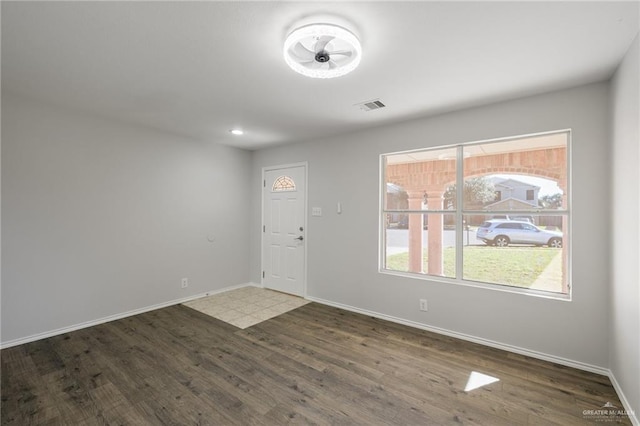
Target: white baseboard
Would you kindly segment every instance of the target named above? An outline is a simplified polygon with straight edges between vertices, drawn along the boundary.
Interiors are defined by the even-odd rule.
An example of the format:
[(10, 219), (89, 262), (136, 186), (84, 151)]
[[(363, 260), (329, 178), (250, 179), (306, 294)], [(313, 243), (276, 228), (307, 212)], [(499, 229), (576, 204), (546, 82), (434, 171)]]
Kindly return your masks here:
[(314, 297), (307, 297), (308, 300), (327, 305), (381, 319), (400, 324), (468, 341), (534, 358), (559, 364), (591, 372), (602, 375), (609, 376), (610, 371), (605, 368), (535, 351), (474, 336), (424, 324), (375, 312)]
[(200, 298), (224, 292), (249, 286), (261, 287), (261, 285), (249, 282), (248, 283), (231, 286), (198, 294), (153, 305), (144, 307), (126, 312), (112, 315), (105, 317), (53, 330), (37, 334), (0, 343), (0, 349), (3, 349), (35, 341), (74, 331), (120, 319), (135, 315), (170, 306), (183, 303)]
[(634, 411), (630, 404), (617, 380), (614, 375), (610, 370), (608, 376), (621, 402), (631, 421), (634, 426), (640, 426), (640, 421), (638, 417), (638, 413), (634, 412)]

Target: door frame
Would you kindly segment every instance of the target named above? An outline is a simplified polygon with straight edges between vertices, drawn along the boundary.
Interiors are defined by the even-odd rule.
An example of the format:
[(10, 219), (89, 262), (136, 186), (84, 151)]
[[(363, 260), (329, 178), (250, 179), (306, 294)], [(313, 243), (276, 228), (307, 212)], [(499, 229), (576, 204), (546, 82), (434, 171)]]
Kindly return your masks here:
[(260, 279), (261, 287), (265, 288), (265, 279), (264, 275), (265, 267), (265, 252), (264, 248), (265, 234), (265, 210), (266, 172), (271, 171), (296, 167), (304, 167), (304, 177), (305, 189), (304, 196), (305, 198), (303, 207), (304, 211), (304, 220), (305, 244), (303, 244), (303, 260), (302, 287), (302, 297), (306, 299), (307, 293), (307, 250), (309, 238), (308, 227), (308, 161), (292, 163), (271, 166), (267, 166), (262, 168), (261, 178), (263, 185), (261, 192), (261, 228), (264, 230), (261, 233), (261, 246), (260, 250), (261, 256), (261, 266)]

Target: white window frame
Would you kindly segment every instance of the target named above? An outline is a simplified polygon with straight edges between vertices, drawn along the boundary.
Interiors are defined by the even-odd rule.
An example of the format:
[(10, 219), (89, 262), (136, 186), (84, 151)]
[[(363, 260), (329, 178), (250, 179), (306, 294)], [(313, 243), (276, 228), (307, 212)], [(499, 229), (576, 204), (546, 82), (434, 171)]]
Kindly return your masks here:
[[(572, 252), (571, 248), (572, 220), (571, 198), (573, 194), (571, 172), (571, 163), (572, 129), (567, 129), (558, 130), (453, 144), (436, 146), (417, 149), (384, 153), (380, 155), (379, 162), (380, 171), (379, 230), (379, 273), (428, 281), (435, 281), (537, 297), (567, 301), (572, 301)], [(562, 250), (566, 250), (567, 263), (566, 268), (566, 282), (568, 290), (566, 294), (513, 286), (506, 284), (497, 284), (463, 279), (463, 258), (462, 254), (464, 245), (463, 219), (465, 215), (487, 214), (484, 210), (465, 210), (463, 202), (464, 191), (456, 191), (456, 209), (450, 210), (427, 211), (431, 213), (455, 214), (456, 232), (456, 251), (455, 262), (456, 278), (419, 273), (390, 270), (385, 268), (386, 258), (386, 215), (397, 211), (385, 208), (386, 186), (386, 157), (393, 155), (456, 148), (457, 155), (456, 168), (456, 186), (462, 189), (464, 180), (463, 148), (475, 145), (509, 141), (563, 133), (567, 135), (566, 155), (567, 159), (566, 171), (567, 189), (566, 209), (552, 210), (554, 216), (567, 216), (567, 232), (569, 236), (563, 243)], [(427, 210), (402, 210), (407, 214), (413, 213), (426, 214)], [(491, 214), (513, 214), (513, 211), (491, 211)], [(541, 209), (535, 212), (541, 215), (547, 215), (552, 212)], [(529, 214), (527, 210), (522, 214)]]

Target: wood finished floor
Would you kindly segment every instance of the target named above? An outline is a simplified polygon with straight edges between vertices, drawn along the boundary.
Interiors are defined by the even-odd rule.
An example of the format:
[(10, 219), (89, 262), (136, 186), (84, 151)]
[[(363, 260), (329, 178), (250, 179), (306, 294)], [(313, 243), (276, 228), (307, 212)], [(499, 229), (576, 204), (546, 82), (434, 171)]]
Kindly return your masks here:
[[(583, 416), (583, 410), (599, 409), (607, 402), (622, 408), (608, 378), (321, 305), (312, 303), (243, 330), (192, 309), (178, 305), (8, 349), (2, 350), (1, 425), (51, 424), (56, 425), (273, 425), (297, 424), (366, 425), (510, 425), (527, 424), (550, 425), (580, 425), (596, 421)], [(466, 393), (464, 389), (472, 370), (501, 379), (497, 382)], [(631, 425), (628, 418), (610, 419)]]

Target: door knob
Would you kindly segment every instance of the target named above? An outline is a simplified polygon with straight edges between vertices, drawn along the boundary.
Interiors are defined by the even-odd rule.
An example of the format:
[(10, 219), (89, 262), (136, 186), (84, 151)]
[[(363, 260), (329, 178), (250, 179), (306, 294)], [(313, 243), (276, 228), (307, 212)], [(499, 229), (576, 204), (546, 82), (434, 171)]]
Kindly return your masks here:
[(303, 240), (303, 236), (300, 236), (294, 239), (297, 240), (302, 241)]

